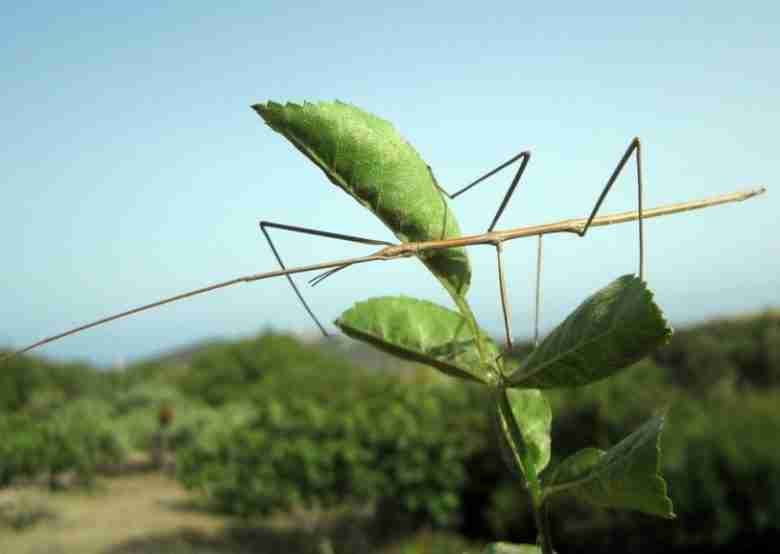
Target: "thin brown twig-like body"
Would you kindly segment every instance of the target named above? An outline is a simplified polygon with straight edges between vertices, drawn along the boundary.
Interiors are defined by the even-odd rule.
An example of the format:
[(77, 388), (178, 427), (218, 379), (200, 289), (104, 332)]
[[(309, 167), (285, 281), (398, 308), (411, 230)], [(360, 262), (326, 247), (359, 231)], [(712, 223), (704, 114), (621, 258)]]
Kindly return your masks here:
[[(45, 338), (10, 354), (0, 357), (0, 359), (11, 357), (99, 325), (132, 315), (173, 302), (237, 284), (251, 282), (276, 277), (370, 262), (413, 256), (426, 252), (450, 248), (485, 244), (494, 245), (520, 238), (557, 233), (569, 233), (580, 234), (588, 223), (588, 218), (563, 220), (559, 222), (491, 232), (452, 239), (400, 244), (386, 247), (370, 255), (243, 276), (180, 294), (100, 319), (53, 336)], [(642, 211), (642, 218), (647, 219), (706, 208), (722, 204), (743, 201), (766, 192), (766, 188), (762, 187), (748, 191), (731, 193), (704, 199), (662, 206)], [(590, 226), (597, 227), (634, 221), (639, 218), (639, 211), (630, 211), (597, 217), (590, 220)]]
[[(486, 244), (494, 244), (525, 237), (559, 233), (568, 233), (579, 234), (587, 223), (588, 218), (578, 218), (547, 224), (536, 225), (451, 239), (402, 244), (386, 248), (377, 253), (389, 257), (412, 254), (448, 248)], [(743, 201), (764, 193), (766, 189), (762, 187), (747, 191), (731, 193), (703, 199), (661, 206), (643, 211), (642, 218), (647, 219), (707, 208), (722, 204)], [(639, 211), (629, 211), (596, 217), (591, 222), (590, 226), (598, 227), (635, 221), (639, 218)]]

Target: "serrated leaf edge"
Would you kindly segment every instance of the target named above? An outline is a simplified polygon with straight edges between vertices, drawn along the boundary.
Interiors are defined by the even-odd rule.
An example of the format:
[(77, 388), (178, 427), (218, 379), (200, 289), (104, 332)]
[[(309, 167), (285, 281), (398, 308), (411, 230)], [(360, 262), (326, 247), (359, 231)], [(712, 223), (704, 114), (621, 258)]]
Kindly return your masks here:
[[(276, 109), (282, 109), (304, 110), (307, 105), (316, 106), (320, 104), (328, 104), (328, 102), (313, 103), (304, 101), (302, 105), (290, 101), (284, 104), (269, 101), (265, 104), (259, 103), (252, 106), (259, 114), (268, 126), (288, 139), (293, 145), (299, 151), (325, 173), (326, 177), (357, 201), (362, 206), (370, 209), (368, 202), (352, 192), (345, 179), (338, 173), (331, 170), (326, 162), (317, 155), (315, 151), (306, 146), (295, 134), (290, 131), (289, 127), (272, 124), (265, 116), (263, 112), (272, 106)], [(340, 104), (354, 108), (359, 109), (351, 104), (337, 100), (333, 104)], [(389, 228), (393, 228), (380, 217), (381, 221)], [(390, 121), (382, 120), (387, 123), (398, 132)], [(366, 111), (365, 113), (373, 117), (378, 117)], [(401, 239), (408, 243), (408, 237)], [(416, 152), (412, 145), (407, 142), (410, 147)]]
[[(532, 352), (525, 358), (524, 363), (511, 374), (507, 377), (513, 386), (517, 386), (522, 385), (522, 382), (536, 375), (542, 371), (547, 367), (555, 363), (564, 357), (586, 345), (594, 343), (615, 332), (619, 328), (613, 325), (606, 331), (593, 337), (589, 340), (577, 343), (576, 346), (560, 353), (546, 362), (538, 366), (528, 373), (523, 373), (520, 377), (515, 377), (515, 375), (525, 369), (524, 365), (531, 357)], [(634, 274), (625, 274), (622, 278), (630, 275), (637, 282), (641, 284), (643, 288), (643, 295), (647, 297), (653, 313), (660, 321), (664, 328), (664, 332), (659, 346), (665, 344), (673, 334), (673, 330), (658, 304), (654, 302), (654, 293), (647, 287), (647, 283)], [(576, 310), (569, 315), (573, 315), (578, 310)], [(579, 306), (585, 305), (586, 300)], [(601, 291), (596, 291), (595, 295)]]
[[(306, 106), (315, 106), (330, 104), (340, 104), (349, 108), (354, 109), (387, 125), (428, 169), (429, 176), (442, 201), (446, 204), (446, 199), (434, 175), (431, 167), (427, 164), (418, 151), (399, 131), (392, 122), (360, 108), (350, 103), (336, 99), (332, 102), (319, 102), (315, 103), (305, 101), (301, 104), (290, 102), (282, 103), (271, 101), (252, 105), (253, 109), (259, 114), (265, 123), (275, 131), (281, 134), (291, 142), (295, 148), (322, 170), (329, 180), (353, 198), (362, 206), (370, 211), (402, 242), (410, 242), (410, 237), (403, 233), (394, 229), (392, 223), (386, 220), (378, 213), (371, 209), (370, 204), (352, 191), (344, 177), (340, 174), (331, 170), (327, 163), (322, 159), (285, 126), (279, 126), (272, 123), (267, 119), (264, 112), (273, 109), (282, 110), (287, 109), (304, 110)], [(469, 275), (463, 290), (458, 290), (434, 264), (433, 259), (437, 254), (426, 255), (423, 253), (415, 255), (432, 273), (453, 298), (457, 297), (464, 298), (470, 286), (471, 280), (471, 268), (467, 252), (461, 249), (466, 259), (466, 264), (469, 269)], [(447, 212), (451, 211), (451, 207), (447, 206)]]
[[(448, 363), (442, 358), (434, 358), (418, 352), (395, 345), (374, 334), (360, 331), (346, 325), (341, 316), (333, 322), (341, 331), (357, 340), (361, 340), (373, 345), (378, 349), (391, 352), (405, 359), (411, 359), (416, 362), (425, 364), (440, 370), (450, 375), (485, 385), (488, 382), (470, 371), (452, 363)], [(380, 299), (395, 299), (402, 298), (430, 304), (458, 315), (464, 319), (463, 323), (468, 325), (468, 320), (460, 313), (430, 301), (404, 295), (396, 296), (375, 297), (370, 299), (357, 302), (342, 313), (346, 313), (361, 304)], [(426, 362), (409, 356), (411, 351), (415, 356), (430, 360)], [(479, 340), (474, 338), (475, 345)]]
[[(656, 455), (655, 472), (653, 476), (661, 483), (661, 492), (666, 504), (668, 505), (668, 514), (652, 514), (668, 519), (675, 519), (676, 517), (671, 499), (668, 495), (668, 486), (665, 480), (661, 474), (661, 437), (666, 421), (666, 414), (662, 413), (643, 424), (643, 426), (656, 419), (660, 420), (658, 426), (655, 443)], [(586, 477), (558, 485), (548, 485), (544, 486), (543, 496), (546, 498), (554, 494), (558, 494), (583, 485), (597, 478), (604, 472), (618, 463), (621, 460), (615, 460), (611, 463), (605, 464), (596, 471), (589, 473)], [(551, 476), (554, 476), (556, 470), (552, 470)], [(605, 455), (609, 451), (600, 450)], [(622, 440), (624, 440), (632, 435), (630, 434)]]
[(513, 472), (526, 482), (530, 481), (529, 470), (525, 463), (525, 459), (528, 455), (525, 439), (514, 417), (505, 387), (498, 387), (494, 390), (495, 422), (499, 436), (499, 448), (505, 459), (505, 463), (510, 467)]

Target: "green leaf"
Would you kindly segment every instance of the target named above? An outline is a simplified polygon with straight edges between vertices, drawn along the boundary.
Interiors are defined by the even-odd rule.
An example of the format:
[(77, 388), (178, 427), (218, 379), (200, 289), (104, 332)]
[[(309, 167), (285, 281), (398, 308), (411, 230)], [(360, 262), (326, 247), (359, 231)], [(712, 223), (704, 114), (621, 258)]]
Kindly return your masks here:
[(659, 415), (650, 420), (607, 452), (594, 448), (587, 448), (576, 453), (560, 463), (550, 475), (549, 479), (544, 479), (545, 495), (567, 491), (584, 500), (599, 506), (637, 510), (670, 519), (675, 517), (672, 502), (668, 496), (666, 483), (660, 474), (660, 437), (665, 418)]
[(541, 554), (541, 550), (537, 545), (522, 544), (518, 544), (503, 542), (495, 542), (487, 545), (483, 551), (483, 554)]
[(672, 332), (660, 309), (653, 301), (653, 296), (644, 281), (633, 275), (626, 275), (619, 278), (587, 299), (555, 329), (541, 343), (509, 376), (508, 381), (511, 386), (538, 388), (571, 387), (585, 385), (608, 377), (638, 361), (668, 340)]
[(522, 476), (528, 481), (534, 480), (549, 462), (551, 441), (550, 434), (552, 415), (548, 401), (541, 391), (532, 389), (507, 389), (500, 386), (496, 391), (496, 420), (499, 430), (499, 444), (509, 466), (521, 470)]
[[(429, 365), (451, 375), (484, 383), (490, 381), (489, 368), (484, 367), (480, 359), (473, 333), (465, 318), (457, 312), (427, 301), (403, 296), (374, 298), (356, 304), (340, 316), (335, 323), (342, 331), (353, 338), (367, 342), (380, 349), (403, 358)], [(499, 356), (499, 349), (489, 337), (483, 336), (483, 343), (491, 360)]]
[[(417, 152), (396, 130), (391, 123), (349, 104), (336, 101), (304, 104), (266, 102), (252, 106), (271, 128), (280, 133), (323, 171), (330, 181), (345, 191), (380, 218), (402, 242), (411, 242), (456, 238), (461, 236), (459, 226), (429, 168)], [(470, 283), (471, 271), (466, 251), (461, 247), (418, 255), (451, 294), (465, 296)]]

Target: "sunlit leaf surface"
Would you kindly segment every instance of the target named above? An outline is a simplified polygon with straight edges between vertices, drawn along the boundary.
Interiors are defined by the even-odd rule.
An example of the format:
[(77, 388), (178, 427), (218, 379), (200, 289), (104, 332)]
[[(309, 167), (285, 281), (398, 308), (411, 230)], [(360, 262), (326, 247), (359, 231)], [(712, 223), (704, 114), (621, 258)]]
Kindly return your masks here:
[(510, 467), (519, 467), (525, 479), (534, 478), (549, 464), (551, 444), (550, 433), (552, 414), (548, 401), (541, 391), (530, 389), (508, 389), (498, 388), (496, 392), (496, 414), (499, 431), (499, 443)]
[[(398, 133), (391, 123), (349, 104), (336, 101), (304, 104), (266, 102), (252, 106), (271, 128), (285, 136), (296, 148), (323, 170), (328, 179), (378, 216), (402, 242), (411, 242), (456, 238), (461, 236), (459, 226), (443, 195), (436, 185), (431, 171), (414, 148)], [(420, 255), (421, 259), (451, 293), (465, 296), (470, 283), (471, 269), (464, 248), (454, 248)]]
[(509, 378), (509, 383), (513, 386), (536, 388), (571, 387), (585, 385), (608, 377), (638, 361), (666, 342), (672, 332), (659, 307), (654, 303), (652, 293), (646, 286), (645, 282), (632, 275), (626, 275), (619, 278), (587, 299), (542, 341), (540, 345), (515, 367)]
[[(403, 358), (429, 365), (451, 375), (481, 382), (488, 382), (487, 368), (483, 367), (473, 334), (465, 319), (458, 313), (428, 301), (401, 296), (397, 297), (380, 297), (357, 303), (334, 322), (343, 332), (352, 337), (369, 343), (383, 350)], [(498, 357), (498, 348), (491, 339), (483, 336), (483, 343), (491, 359)]]
[(657, 416), (647, 422), (637, 430), (606, 452), (595, 448), (587, 448), (578, 452), (561, 462), (544, 482), (545, 487), (561, 492), (569, 492), (593, 504), (607, 507), (632, 509), (667, 518), (675, 517), (671, 500), (668, 496), (666, 483), (660, 474), (660, 436), (664, 421), (664, 416)]
[(541, 550), (537, 545), (521, 544), (516, 544), (504, 542), (497, 542), (487, 545), (483, 551), (483, 554), (541, 554)]

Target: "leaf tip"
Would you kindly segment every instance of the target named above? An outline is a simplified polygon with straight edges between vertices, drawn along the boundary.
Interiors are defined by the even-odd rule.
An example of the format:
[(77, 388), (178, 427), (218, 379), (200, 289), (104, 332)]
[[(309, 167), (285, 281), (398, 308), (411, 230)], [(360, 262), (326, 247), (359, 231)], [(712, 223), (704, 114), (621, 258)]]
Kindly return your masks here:
[(638, 283), (642, 290), (642, 293), (646, 299), (650, 307), (651, 315), (659, 324), (662, 328), (659, 346), (667, 343), (674, 332), (673, 328), (665, 316), (662, 309), (654, 300), (655, 294), (648, 286), (646, 281), (635, 275), (629, 275)]

